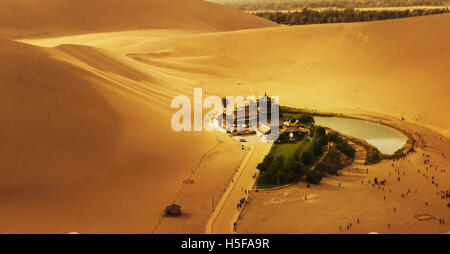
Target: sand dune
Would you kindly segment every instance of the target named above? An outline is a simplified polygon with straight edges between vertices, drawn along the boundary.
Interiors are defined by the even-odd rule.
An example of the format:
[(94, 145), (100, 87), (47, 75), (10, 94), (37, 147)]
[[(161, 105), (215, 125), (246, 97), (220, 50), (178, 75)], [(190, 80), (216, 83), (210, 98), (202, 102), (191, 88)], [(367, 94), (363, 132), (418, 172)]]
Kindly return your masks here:
[[(164, 207), (174, 200), (189, 200), (188, 211), (196, 221), (187, 228), (188, 223), (162, 222), (169, 228), (159, 228), (157, 232), (201, 232), (204, 227), (199, 221), (206, 221), (212, 193), (219, 199), (222, 190), (243, 157), (240, 145), (218, 133), (174, 133), (170, 127), (170, 99), (176, 95), (191, 95), (194, 87), (203, 87), (208, 94), (241, 95), (269, 93), (280, 96), (282, 104), (339, 112), (359, 108), (366, 111), (379, 112), (417, 122), (449, 136), (450, 119), (443, 113), (448, 107), (448, 76), (450, 35), (443, 32), (449, 30), (450, 14), (380, 22), (269, 28), (275, 24), (221, 6), (197, 0), (106, 1), (102, 0), (26, 1), (0, 0), (0, 38), (50, 37), (80, 34), (74, 36), (26, 40), (27, 43), (49, 47), (45, 48), (0, 39), (0, 152), (2, 159), (0, 186), (0, 230), (12, 233), (56, 233), (76, 231), (83, 233), (149, 233), (155, 229)], [(215, 181), (204, 189), (194, 185), (192, 193), (181, 193), (183, 180), (195, 174), (200, 169), (199, 183)], [(201, 215), (194, 209), (202, 209)]]
[[(423, 124), (450, 137), (450, 120), (442, 111), (450, 107), (448, 98), (450, 77), (447, 70), (450, 65), (450, 34), (443, 32), (450, 30), (450, 14), (432, 16), (364, 23), (318, 25), (259, 29), (223, 33), (201, 34), (165, 39), (127, 49), (138, 53), (169, 52), (171, 54), (156, 58), (150, 53), (147, 58), (153, 62), (160, 61), (161, 65), (177, 59), (198, 58), (203, 65), (223, 68), (219, 82), (230, 83), (226, 85), (217, 86), (217, 92), (226, 93), (262, 94), (266, 91), (280, 96), (281, 104), (312, 108), (327, 111), (335, 111), (343, 109), (359, 109), (375, 112), (382, 112)], [(142, 60), (145, 55), (132, 57)]]
[[(10, 233), (61, 233), (74, 231), (84, 233), (107, 232), (114, 233), (149, 233), (154, 231), (165, 206), (178, 199), (185, 178), (195, 177), (196, 169), (201, 170), (200, 178), (222, 177), (215, 182), (216, 188), (207, 193), (198, 193), (199, 205), (210, 204), (211, 192), (220, 198), (220, 184), (225, 185), (234, 171), (233, 162), (223, 163), (229, 155), (235, 158), (236, 168), (243, 154), (238, 143), (218, 133), (174, 133), (170, 125), (171, 111), (170, 102), (175, 95), (190, 95), (196, 81), (176, 72), (138, 62), (128, 57), (103, 49), (71, 44), (52, 48), (43, 48), (0, 39), (0, 77), (1, 101), (0, 113), (2, 121), (0, 151), (2, 158), (0, 189), (0, 231)], [(195, 0), (185, 1), (45, 1), (25, 1), (2, 1), (0, 35), (9, 38), (50, 36), (64, 34), (129, 30), (131, 43), (147, 38), (164, 37), (173, 33), (181, 34), (205, 31), (220, 31), (273, 25), (273, 23), (216, 5)], [(210, 170), (205, 166), (210, 159), (219, 164)], [(103, 44), (123, 45), (122, 41), (111, 39)], [(145, 28), (167, 28), (143, 32), (135, 30)], [(208, 214), (199, 219), (206, 222)]]
[(200, 31), (225, 31), (260, 27), (275, 26), (272, 22), (219, 5), (199, 0), (129, 0), (125, 1), (119, 0), (42, 0), (38, 1), (30, 0), (0, 0), (0, 38), (14, 38), (47, 37), (58, 35), (79, 34), (97, 32), (104, 32), (149, 29), (174, 29), (178, 28)]
[[(132, 61), (104, 51), (83, 46), (70, 45), (52, 49), (45, 49), (14, 42), (1, 40), (0, 45), (0, 77), (1, 101), (0, 152), (2, 159), (0, 186), (1, 190), (0, 229), (10, 233), (24, 232), (33, 233), (56, 232), (132, 232), (149, 233), (160, 217), (165, 206), (175, 198), (181, 187), (182, 180), (192, 175), (192, 171), (203, 155), (214, 147), (219, 154), (222, 146), (235, 147), (234, 151), (239, 151), (239, 145), (233, 141), (220, 138), (221, 134), (209, 133), (174, 133), (170, 127), (171, 112), (169, 104), (172, 93), (183, 90), (179, 80), (170, 80), (147, 69), (147, 73), (142, 72), (138, 63), (134, 67)], [(167, 93), (172, 83), (176, 83), (178, 87)]]

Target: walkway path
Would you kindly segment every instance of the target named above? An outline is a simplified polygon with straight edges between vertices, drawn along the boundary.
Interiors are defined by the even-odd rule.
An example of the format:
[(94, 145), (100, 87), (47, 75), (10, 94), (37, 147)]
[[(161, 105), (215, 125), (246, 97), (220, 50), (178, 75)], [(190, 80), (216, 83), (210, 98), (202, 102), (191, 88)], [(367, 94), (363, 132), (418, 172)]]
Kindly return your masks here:
[(256, 180), (255, 174), (257, 175), (259, 172), (256, 167), (270, 151), (272, 143), (262, 143), (260, 144), (252, 145), (249, 152), (245, 158), (229, 186), (219, 202), (215, 210), (207, 223), (206, 230), (206, 234), (234, 234), (233, 225), (237, 220), (240, 215), (242, 208), (237, 209), (237, 205), (242, 198), (247, 198), (249, 194), (245, 194), (245, 190), (252, 190)]
[(345, 169), (344, 170), (351, 172), (363, 173), (367, 173), (367, 168), (365, 164), (367, 155), (367, 152), (365, 148), (352, 142), (349, 142), (349, 146), (350, 144), (355, 150), (355, 156), (353, 161), (351, 165)]

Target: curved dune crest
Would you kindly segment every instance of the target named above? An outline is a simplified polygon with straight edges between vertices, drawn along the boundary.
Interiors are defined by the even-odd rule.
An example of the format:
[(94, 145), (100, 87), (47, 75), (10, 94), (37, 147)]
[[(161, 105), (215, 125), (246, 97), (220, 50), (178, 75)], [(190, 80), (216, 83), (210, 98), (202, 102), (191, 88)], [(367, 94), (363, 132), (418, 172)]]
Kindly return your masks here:
[[(202, 156), (218, 144), (217, 135), (213, 133), (175, 133), (170, 126), (171, 113), (170, 98), (175, 94), (181, 93), (182, 86), (174, 87), (174, 81), (146, 68), (146, 73), (132, 60), (106, 51), (83, 46), (68, 45), (53, 49), (48, 49), (0, 39), (0, 140), (0, 152), (2, 159), (0, 186), (0, 223), (2, 230), (9, 233), (20, 232), (39, 233), (76, 231), (84, 233), (93, 232), (134, 232), (149, 233), (159, 218), (166, 204), (177, 195), (183, 179), (187, 178)], [(239, 151), (238, 145), (227, 139), (220, 142)]]
[(7, 38), (18, 38), (47, 37), (61, 35), (147, 29), (186, 29), (200, 31), (225, 31), (273, 26), (277, 25), (264, 19), (234, 10), (230, 8), (200, 0), (75, 0), (0, 0), (0, 37)]

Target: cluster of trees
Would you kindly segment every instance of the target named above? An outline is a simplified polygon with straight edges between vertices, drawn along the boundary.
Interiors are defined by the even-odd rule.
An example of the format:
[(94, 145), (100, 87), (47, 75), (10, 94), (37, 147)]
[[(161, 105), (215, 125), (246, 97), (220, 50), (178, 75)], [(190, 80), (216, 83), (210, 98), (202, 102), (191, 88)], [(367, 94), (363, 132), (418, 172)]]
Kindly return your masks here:
[(288, 184), (301, 180), (305, 176), (310, 174), (309, 170), (317, 159), (324, 151), (324, 146), (319, 143), (317, 138), (315, 137), (310, 140), (310, 137), (304, 137), (309, 141), (305, 141), (303, 146), (299, 146), (294, 155), (288, 158), (283, 155), (276, 156), (275, 158), (272, 152), (269, 154), (257, 168), (261, 171), (261, 175), (258, 179), (258, 186), (272, 186)]
[(328, 174), (337, 175), (337, 171), (347, 166), (342, 160), (339, 152), (335, 147), (331, 147), (328, 153), (324, 159), (319, 163), (316, 165), (315, 169), (323, 174)]
[(331, 132), (327, 135), (329, 140), (335, 144), (336, 149), (349, 157), (353, 159), (355, 155), (355, 149), (351, 146), (349, 145), (347, 140), (341, 137), (338, 133), (334, 132)]
[[(258, 186), (272, 186), (288, 184), (299, 181), (304, 177), (308, 183), (319, 184), (322, 178), (326, 174), (337, 174), (337, 171), (349, 165), (342, 160), (343, 154), (353, 159), (356, 151), (349, 145), (346, 139), (333, 132), (327, 134), (324, 128), (320, 127), (316, 127), (312, 133), (311, 137), (304, 137), (303, 145), (299, 146), (293, 155), (288, 158), (283, 155), (275, 156), (273, 151), (256, 167), (261, 171), (261, 175), (258, 181)], [(315, 162), (324, 154), (326, 146), (331, 142), (333, 143), (325, 157), (311, 170)]]
[(282, 155), (275, 157), (273, 151), (256, 167), (261, 171), (261, 175), (258, 181), (258, 185), (263, 186), (272, 186), (288, 184), (301, 180), (306, 174), (306, 181), (316, 184), (321, 181), (316, 182), (320, 174), (320, 180), (323, 175), (316, 172), (310, 171), (310, 169), (321, 155), (322, 155), (329, 140), (326, 133), (325, 129), (321, 127), (317, 127), (310, 137), (304, 137), (303, 145), (299, 146), (292, 156), (288, 158)]
[(280, 24), (291, 25), (316, 24), (329, 23), (338, 23), (355, 22), (372, 21), (390, 19), (410, 17), (437, 14), (448, 13), (450, 9), (446, 8), (399, 10), (366, 10), (344, 9), (336, 9), (316, 10), (305, 8), (301, 11), (289, 12), (258, 12), (253, 14), (270, 20)]
[(381, 7), (401, 7), (424, 6), (446, 6), (450, 5), (450, 0), (209, 0), (229, 5), (234, 8), (246, 11), (269, 10), (289, 10), (300, 9), (305, 7), (310, 8), (358, 8)]
[(314, 124), (315, 122), (314, 118), (311, 114), (300, 112), (284, 112), (282, 111), (286, 109), (280, 108), (280, 112), (282, 113), (283, 119), (288, 119), (288, 121), (292, 124), (296, 122), (297, 121), (300, 123), (308, 125), (309, 124)]
[(332, 132), (325, 134), (323, 128), (319, 127), (317, 130), (319, 138), (319, 143), (322, 145), (331, 142), (335, 145), (330, 147), (328, 152), (324, 158), (315, 166), (314, 170), (308, 172), (306, 176), (306, 182), (314, 184), (319, 184), (322, 178), (326, 174), (332, 174), (337, 175), (337, 171), (349, 165), (345, 163), (341, 154), (344, 154), (352, 159), (347, 161), (350, 162), (354, 159), (355, 153), (355, 149), (348, 144), (347, 140), (343, 138), (336, 133)]
[[(306, 114), (302, 114), (298, 119), (299, 122), (305, 124), (314, 124), (315, 122), (314, 118), (310, 115)], [(294, 117), (293, 119), (295, 119)]]
[(271, 155), (268, 155), (261, 164), (258, 165), (258, 169), (260, 170), (262, 174), (258, 179), (258, 186), (271, 186), (282, 185), (292, 183), (300, 180), (304, 176), (306, 172), (304, 163), (297, 160), (287, 159), (282, 155), (275, 158)]

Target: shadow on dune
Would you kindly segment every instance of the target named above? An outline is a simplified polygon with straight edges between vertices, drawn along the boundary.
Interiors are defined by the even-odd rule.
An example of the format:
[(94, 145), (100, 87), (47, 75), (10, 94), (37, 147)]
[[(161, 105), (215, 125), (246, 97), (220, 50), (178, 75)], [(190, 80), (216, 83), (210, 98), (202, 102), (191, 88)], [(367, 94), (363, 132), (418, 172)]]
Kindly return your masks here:
[(0, 106), (1, 117), (0, 134), (0, 152), (2, 156), (0, 186), (4, 187), (8, 186), (62, 184), (79, 181), (102, 170), (114, 151), (117, 140), (121, 134), (122, 124), (120, 117), (109, 103), (95, 88), (97, 80), (87, 72), (64, 62), (51, 58), (51, 52), (34, 47), (7, 41), (0, 41), (0, 67)]

